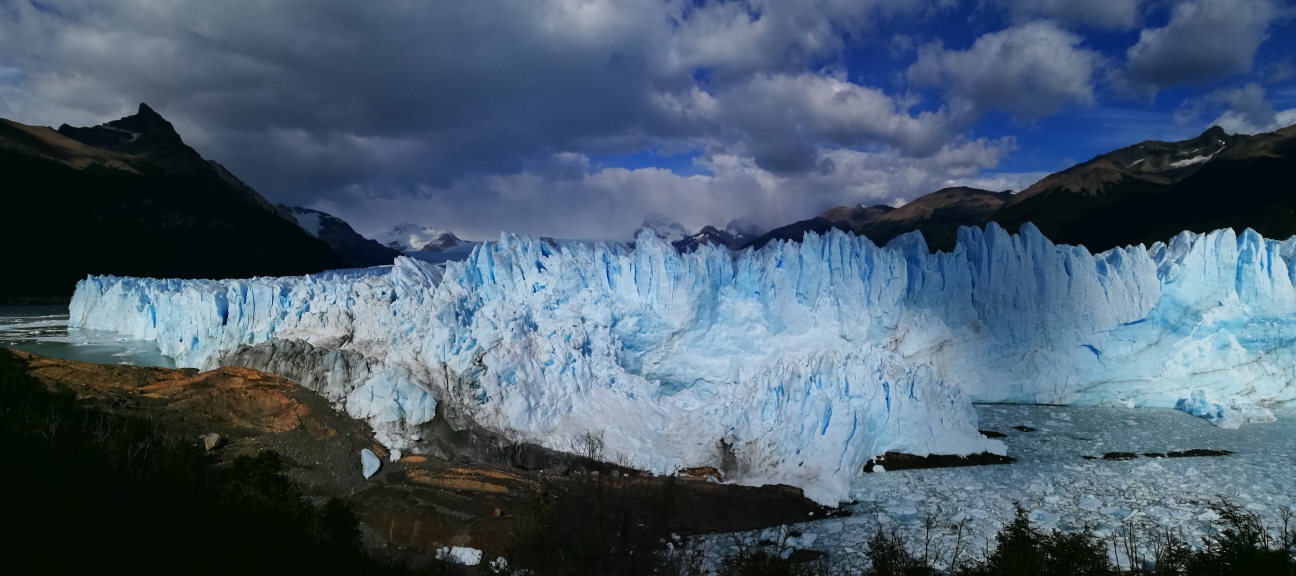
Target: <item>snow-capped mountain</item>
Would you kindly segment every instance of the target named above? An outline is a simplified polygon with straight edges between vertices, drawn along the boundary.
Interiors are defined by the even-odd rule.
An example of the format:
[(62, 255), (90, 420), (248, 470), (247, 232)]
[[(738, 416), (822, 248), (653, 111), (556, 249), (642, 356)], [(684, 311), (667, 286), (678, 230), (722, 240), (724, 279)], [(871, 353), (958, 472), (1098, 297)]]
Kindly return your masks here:
[(722, 230), (736, 239), (745, 242), (752, 240), (764, 234), (766, 230), (753, 222), (745, 216), (740, 218), (732, 219)]
[(690, 252), (702, 245), (720, 246), (730, 249), (738, 249), (765, 233), (763, 229), (745, 218), (731, 220), (723, 229), (708, 225), (696, 234), (690, 235), (671, 243), (680, 252)]
[(392, 264), (395, 258), (401, 254), (399, 251), (362, 236), (354, 231), (350, 225), (343, 220), (324, 212), (308, 208), (279, 205), (279, 208), (289, 212), (303, 229), (313, 236), (325, 241), (341, 257), (354, 267), (362, 267)]
[(423, 251), (436, 252), (447, 250), (460, 245), (464, 242), (455, 236), (452, 232), (419, 225), (408, 222), (401, 222), (392, 228), (381, 232), (376, 235), (376, 240), (385, 246), (403, 252)]
[(689, 252), (702, 245), (711, 245), (724, 247), (730, 249), (736, 249), (763, 234), (764, 230), (746, 218), (733, 219), (722, 228), (710, 225), (705, 226), (698, 233), (692, 233), (680, 223), (663, 214), (654, 212), (649, 214), (638, 228), (634, 232), (630, 242), (632, 247), (639, 234), (646, 229), (652, 229), (658, 238), (670, 243), (680, 252)]
[(635, 229), (629, 241), (634, 242), (644, 229), (650, 229), (654, 231), (657, 237), (669, 243), (680, 241), (692, 235), (688, 229), (668, 216), (654, 212), (648, 214), (641, 225)]

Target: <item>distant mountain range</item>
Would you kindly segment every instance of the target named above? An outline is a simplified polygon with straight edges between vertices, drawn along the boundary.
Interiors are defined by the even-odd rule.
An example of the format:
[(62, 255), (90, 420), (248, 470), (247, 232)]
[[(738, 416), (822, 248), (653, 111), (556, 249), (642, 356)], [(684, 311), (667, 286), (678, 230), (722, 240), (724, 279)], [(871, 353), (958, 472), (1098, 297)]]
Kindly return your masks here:
[(280, 204), (278, 208), (287, 211), (307, 233), (326, 242), (336, 254), (353, 267), (366, 267), (392, 264), (397, 256), (401, 255), (400, 251), (364, 237), (354, 231), (351, 226), (341, 219), (321, 211), (300, 207), (290, 207)]
[[(221, 165), (205, 159), (183, 142), (170, 123), (143, 103), (136, 114), (95, 127), (35, 127), (0, 119), (0, 195), (8, 217), (0, 228), (0, 267), (7, 277), (0, 285), (0, 303), (27, 297), (66, 297), (86, 274), (184, 278), (225, 278), (314, 273), (325, 269), (389, 264), (402, 252), (434, 262), (463, 258), (475, 246), (446, 231), (405, 222), (379, 234), (377, 241), (360, 236), (343, 220), (314, 209), (273, 205)], [(650, 228), (684, 254), (706, 244), (735, 249), (762, 246), (773, 240), (800, 241), (806, 232), (839, 229), (863, 235), (881, 245), (902, 234), (919, 230), (932, 251), (953, 249), (959, 226), (981, 226), (993, 220), (1012, 232), (1030, 221), (1054, 242), (1081, 245), (1096, 253), (1115, 246), (1163, 241), (1180, 232), (1249, 227), (1272, 239), (1296, 235), (1296, 126), (1258, 135), (1230, 135), (1214, 126), (1196, 138), (1178, 142), (1147, 141), (1108, 153), (1046, 177), (1020, 193), (960, 187), (940, 189), (897, 208), (885, 205), (842, 207), (766, 232), (745, 219), (693, 232), (663, 214), (650, 214), (634, 234)]]
[(349, 265), (324, 241), (306, 232), (288, 211), (271, 204), (218, 163), (206, 160), (183, 142), (170, 123), (144, 104), (135, 115), (86, 129), (64, 125), (57, 130), (0, 120), (0, 181), (6, 217), (0, 229), (0, 267), (7, 277), (0, 285), (0, 302), (22, 297), (71, 295), (75, 282), (89, 274), (190, 278), (221, 278), (305, 274)]
[(414, 224), (407, 222), (402, 222), (391, 229), (381, 232), (377, 236), (377, 241), (388, 248), (402, 252), (422, 251), (427, 252), (442, 252), (465, 243), (451, 232)]
[(1102, 155), (1047, 177), (1017, 194), (962, 187), (938, 190), (897, 208), (882, 205), (833, 208), (816, 217), (774, 229), (743, 246), (759, 247), (773, 240), (799, 241), (808, 230), (822, 233), (835, 228), (866, 236), (881, 246), (900, 234), (920, 230), (932, 251), (953, 249), (959, 226), (981, 226), (993, 220), (1011, 232), (1032, 221), (1053, 242), (1084, 246), (1095, 253), (1117, 246), (1163, 241), (1182, 231), (1206, 232), (1221, 228), (1252, 228), (1269, 238), (1285, 238), (1296, 234), (1296, 126), (1258, 135), (1228, 135), (1220, 127), (1212, 127), (1198, 137), (1180, 142), (1147, 141)]
[(633, 240), (645, 229), (651, 229), (658, 237), (668, 241), (681, 253), (691, 252), (702, 245), (714, 245), (736, 250), (765, 233), (763, 229), (753, 223), (748, 219), (742, 218), (732, 220), (722, 228), (709, 225), (705, 226), (698, 233), (692, 233), (681, 224), (660, 213), (650, 213), (639, 227), (634, 231), (630, 245), (634, 244)]

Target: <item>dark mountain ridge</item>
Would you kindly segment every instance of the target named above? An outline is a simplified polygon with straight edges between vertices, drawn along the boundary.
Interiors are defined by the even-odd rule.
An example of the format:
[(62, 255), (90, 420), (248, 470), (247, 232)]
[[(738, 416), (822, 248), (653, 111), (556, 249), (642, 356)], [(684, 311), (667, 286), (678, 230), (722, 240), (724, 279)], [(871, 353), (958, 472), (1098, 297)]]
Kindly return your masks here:
[(396, 257), (402, 255), (400, 251), (383, 245), (375, 240), (366, 238), (358, 233), (345, 221), (322, 211), (301, 207), (289, 207), (281, 204), (276, 207), (290, 213), (301, 227), (313, 236), (325, 241), (335, 253), (353, 267), (366, 267), (384, 265), (391, 265)]
[(0, 265), (8, 279), (0, 285), (0, 299), (71, 295), (77, 280), (91, 274), (186, 278), (228, 278), (309, 273), (348, 266), (325, 242), (306, 233), (289, 213), (275, 207), (217, 163), (208, 161), (183, 142), (170, 123), (144, 104), (137, 114), (96, 127), (48, 129), (0, 119), (0, 196), (10, 218), (0, 230), (0, 240), (7, 249), (0, 256)]
[(747, 245), (758, 248), (773, 240), (800, 240), (806, 232), (813, 231), (822, 234), (834, 228), (868, 237), (881, 246), (896, 236), (916, 230), (922, 231), (931, 249), (950, 249), (954, 246), (958, 226), (977, 224), (1000, 208), (1010, 196), (1010, 192), (996, 192), (966, 187), (951, 187), (925, 195), (898, 208), (882, 205), (833, 208), (814, 218), (773, 230)]
[(763, 234), (764, 230), (746, 218), (732, 219), (723, 229), (708, 225), (703, 227), (698, 233), (689, 235), (672, 243), (678, 252), (683, 253), (691, 252), (703, 245), (720, 246), (729, 249), (738, 249)]
[(1019, 193), (985, 191), (969, 188), (949, 188), (930, 193), (896, 209), (886, 206), (835, 207), (817, 217), (778, 228), (747, 245), (757, 247), (774, 240), (800, 240), (807, 230), (822, 233), (834, 228), (866, 236), (880, 246), (902, 233), (921, 231), (932, 251), (953, 249), (959, 226), (982, 226), (993, 220), (1012, 233), (1029, 221), (1054, 242), (1083, 246), (1095, 253), (1115, 247), (1164, 241), (1182, 231), (1207, 232), (1221, 228), (1254, 229), (1269, 238), (1287, 238), (1296, 232), (1296, 126), (1258, 135), (1229, 135), (1215, 125), (1197, 137), (1179, 142), (1147, 141), (1113, 151), (1048, 176)]

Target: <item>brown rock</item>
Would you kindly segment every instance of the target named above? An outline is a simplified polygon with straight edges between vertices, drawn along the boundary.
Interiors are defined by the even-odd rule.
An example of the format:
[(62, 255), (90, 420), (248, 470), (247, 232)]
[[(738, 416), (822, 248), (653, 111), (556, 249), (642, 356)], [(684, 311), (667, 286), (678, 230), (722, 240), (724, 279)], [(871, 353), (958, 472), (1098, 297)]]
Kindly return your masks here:
[(720, 472), (715, 467), (696, 467), (692, 468), (684, 468), (679, 470), (678, 475), (684, 477), (705, 479), (708, 478), (714, 478), (719, 479), (722, 477)]

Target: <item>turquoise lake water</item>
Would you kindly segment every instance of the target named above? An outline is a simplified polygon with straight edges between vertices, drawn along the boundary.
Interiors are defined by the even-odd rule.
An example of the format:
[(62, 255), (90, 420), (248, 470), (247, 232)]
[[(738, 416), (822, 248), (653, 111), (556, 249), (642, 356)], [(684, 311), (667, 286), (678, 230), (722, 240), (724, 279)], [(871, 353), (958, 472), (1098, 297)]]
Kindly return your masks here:
[(174, 360), (160, 353), (154, 342), (135, 340), (113, 332), (68, 328), (68, 310), (66, 306), (0, 306), (0, 346), (62, 359), (105, 364), (121, 364), (175, 368)]

